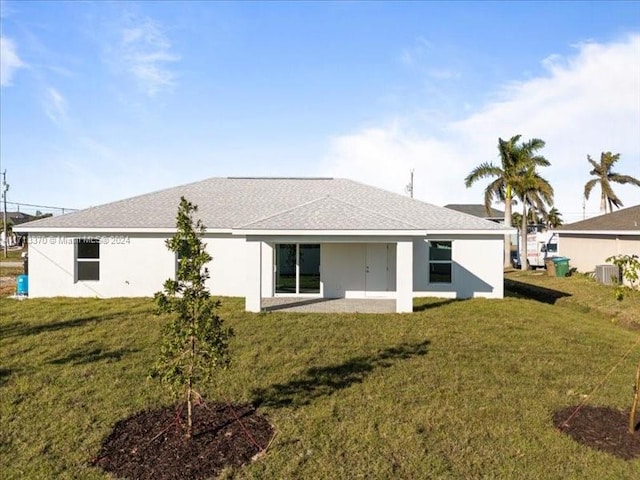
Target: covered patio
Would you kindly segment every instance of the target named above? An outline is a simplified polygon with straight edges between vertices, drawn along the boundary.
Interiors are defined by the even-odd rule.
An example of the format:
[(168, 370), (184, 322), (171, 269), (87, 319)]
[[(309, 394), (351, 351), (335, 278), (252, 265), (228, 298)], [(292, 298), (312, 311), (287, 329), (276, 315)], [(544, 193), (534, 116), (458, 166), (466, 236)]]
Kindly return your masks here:
[(408, 313), (413, 311), (413, 239), (409, 236), (399, 237), (369, 232), (365, 235), (355, 235), (354, 231), (347, 235), (331, 232), (316, 235), (294, 236), (277, 233), (271, 236), (264, 235), (246, 236), (245, 254), (247, 269), (246, 294), (246, 311), (258, 312), (274, 310), (301, 311), (383, 313), (393, 312)]

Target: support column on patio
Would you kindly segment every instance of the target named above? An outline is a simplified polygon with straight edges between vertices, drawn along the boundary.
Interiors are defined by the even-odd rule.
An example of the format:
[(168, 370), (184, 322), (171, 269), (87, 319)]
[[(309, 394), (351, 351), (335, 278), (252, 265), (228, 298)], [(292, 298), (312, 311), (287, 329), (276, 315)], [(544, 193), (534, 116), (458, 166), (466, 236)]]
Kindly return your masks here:
[(245, 304), (245, 310), (251, 312), (260, 312), (262, 305), (262, 267), (261, 242), (257, 241), (251, 241), (247, 240), (246, 245), (246, 254), (247, 276)]
[(413, 241), (398, 241), (396, 251), (396, 313), (408, 313), (413, 311)]

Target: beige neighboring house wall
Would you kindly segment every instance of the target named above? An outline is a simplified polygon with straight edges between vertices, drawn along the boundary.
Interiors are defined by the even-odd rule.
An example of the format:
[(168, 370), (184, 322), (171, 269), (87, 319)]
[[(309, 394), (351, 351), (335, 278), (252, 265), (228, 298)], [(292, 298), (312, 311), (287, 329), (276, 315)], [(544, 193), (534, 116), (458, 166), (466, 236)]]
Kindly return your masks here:
[(575, 234), (561, 233), (560, 240), (559, 253), (563, 256), (570, 258), (570, 265), (581, 272), (593, 272), (596, 266), (608, 263), (606, 259), (612, 256), (619, 255), (634, 255), (632, 254), (640, 255), (640, 234), (633, 236), (602, 235), (592, 234), (581, 235)]
[(594, 272), (597, 265), (612, 264), (605, 259), (618, 255), (640, 255), (640, 204), (631, 207), (570, 224), (563, 225), (556, 230), (559, 236), (559, 254), (570, 258), (570, 265), (581, 272)]

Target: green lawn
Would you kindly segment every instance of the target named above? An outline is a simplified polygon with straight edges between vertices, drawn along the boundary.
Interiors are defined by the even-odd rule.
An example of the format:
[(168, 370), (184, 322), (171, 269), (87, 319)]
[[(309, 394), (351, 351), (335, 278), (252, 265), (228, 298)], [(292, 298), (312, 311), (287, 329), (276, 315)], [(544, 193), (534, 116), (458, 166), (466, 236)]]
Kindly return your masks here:
[(4, 247), (0, 247), (0, 260), (17, 261), (22, 261), (22, 253), (27, 251), (26, 248), (16, 248), (12, 247), (12, 248), (7, 250), (7, 257), (5, 257), (4, 252)]
[[(240, 299), (224, 299), (222, 315), (237, 333), (232, 343), (233, 366), (221, 375), (219, 388), (205, 392), (210, 399), (261, 402), (261, 408), (278, 430), (268, 454), (254, 464), (226, 474), (231, 478), (368, 478), (629, 479), (640, 478), (640, 460), (627, 462), (582, 446), (554, 429), (551, 418), (556, 408), (579, 403), (639, 339), (624, 315), (640, 316), (640, 297), (633, 295), (620, 304), (606, 300), (612, 291), (581, 277), (562, 279), (514, 274), (508, 280), (534, 286), (565, 293), (552, 304), (513, 296), (504, 300), (419, 300), (416, 314), (360, 315), (289, 314), (280, 312), (247, 314)], [(110, 478), (88, 464), (115, 422), (142, 409), (168, 404), (173, 400), (147, 375), (156, 356), (162, 318), (155, 317), (150, 299), (60, 299), (16, 301), (0, 298), (0, 466), (4, 478)], [(588, 403), (626, 409), (631, 405), (633, 379), (640, 352), (638, 345), (628, 360), (620, 364)]]

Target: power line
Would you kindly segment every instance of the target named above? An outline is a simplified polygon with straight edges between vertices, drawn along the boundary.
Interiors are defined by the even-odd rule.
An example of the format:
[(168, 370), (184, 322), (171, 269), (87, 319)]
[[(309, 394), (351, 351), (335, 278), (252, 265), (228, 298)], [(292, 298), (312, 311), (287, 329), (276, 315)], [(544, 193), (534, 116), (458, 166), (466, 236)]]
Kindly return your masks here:
[(30, 207), (35, 208), (39, 208), (52, 209), (66, 211), (77, 211), (80, 209), (74, 208), (62, 207), (52, 206), (38, 205), (19, 202), (14, 202), (6, 201), (7, 204), (15, 205), (19, 207), (22, 206)]

